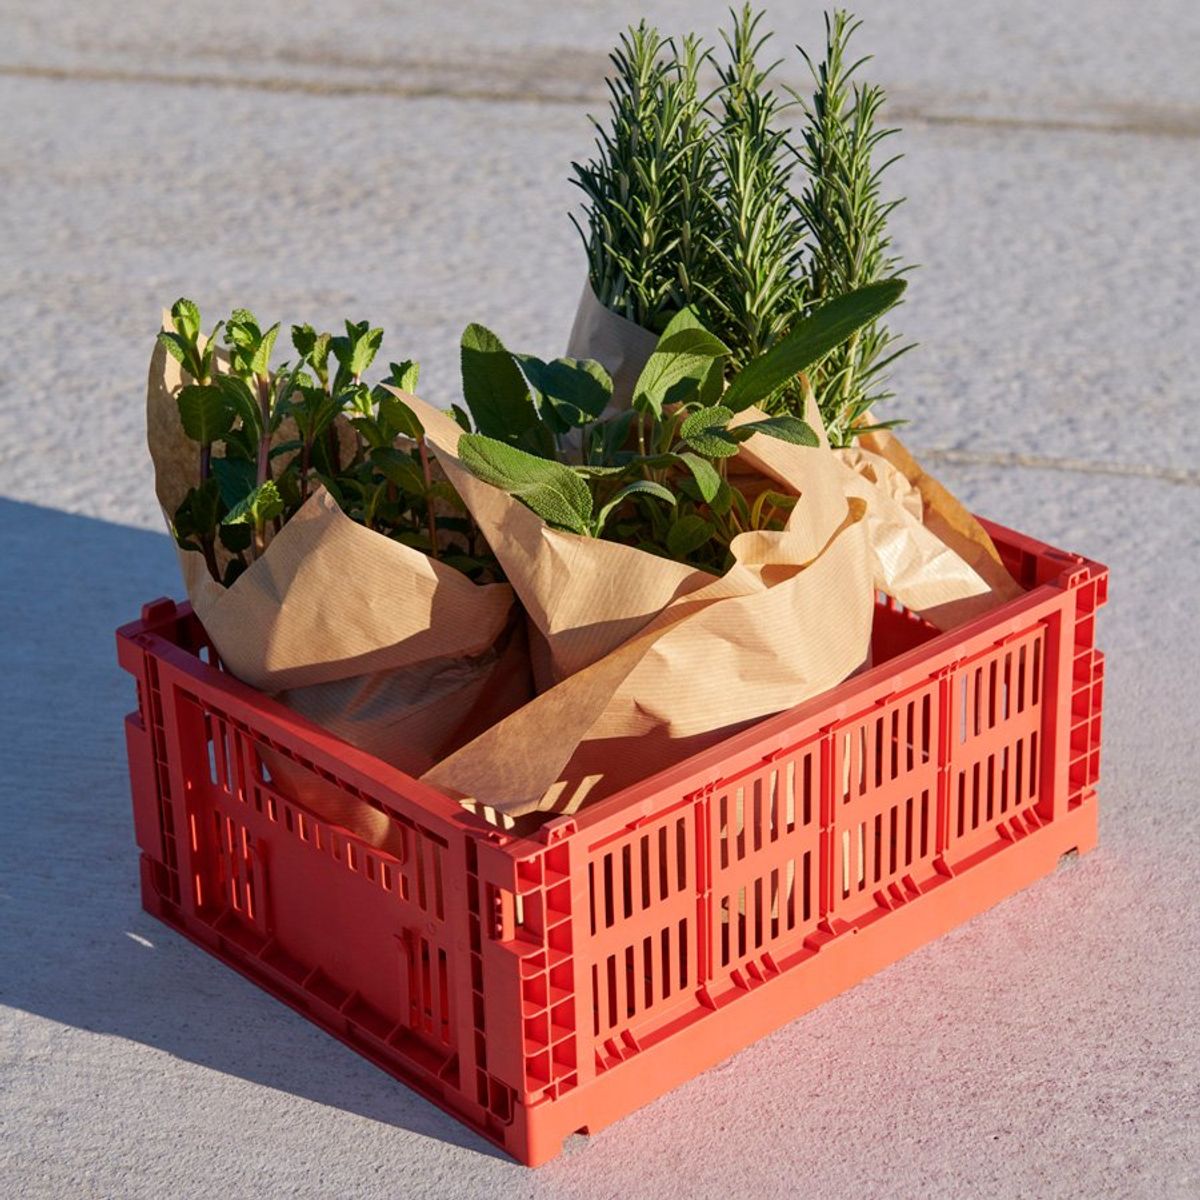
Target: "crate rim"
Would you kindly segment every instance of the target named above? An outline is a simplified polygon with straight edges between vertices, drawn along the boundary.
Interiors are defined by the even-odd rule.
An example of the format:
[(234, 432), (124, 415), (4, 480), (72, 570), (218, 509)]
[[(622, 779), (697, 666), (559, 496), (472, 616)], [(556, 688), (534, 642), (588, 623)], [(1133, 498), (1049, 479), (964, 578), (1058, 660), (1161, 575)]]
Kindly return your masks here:
[[(1062, 571), (1008, 602), (963, 624), (941, 632), (914, 648), (883, 661), (798, 704), (754, 721), (746, 728), (571, 814), (550, 814), (536, 831), (523, 835), (497, 828), (441, 791), (341, 739), (264, 692), (182, 649), (155, 627), (193, 615), (191, 603), (164, 597), (143, 605), (141, 617), (116, 629), (117, 639), (126, 639), (255, 711), (256, 718), (270, 720), (282, 745), (292, 741), (315, 748), (337, 759), (342, 771), (369, 779), (373, 789), (393, 793), (485, 841), (517, 860), (538, 854), (564, 836), (637, 826), (648, 815), (655, 798), (667, 791), (684, 796), (701, 794), (796, 745), (907, 691), (904, 684), (880, 697), (879, 684), (910, 672), (954, 646), (956, 653), (936, 670), (946, 674), (1010, 632), (1026, 627), (1037, 609), (1050, 606), (1056, 593), (1109, 573), (1103, 564), (1053, 547), (992, 520), (977, 517), (990, 536), (1012, 546), (1062, 561)], [(753, 758), (754, 748), (798, 726), (808, 731), (767, 757)], [(379, 802), (395, 817), (402, 813), (381, 798)]]

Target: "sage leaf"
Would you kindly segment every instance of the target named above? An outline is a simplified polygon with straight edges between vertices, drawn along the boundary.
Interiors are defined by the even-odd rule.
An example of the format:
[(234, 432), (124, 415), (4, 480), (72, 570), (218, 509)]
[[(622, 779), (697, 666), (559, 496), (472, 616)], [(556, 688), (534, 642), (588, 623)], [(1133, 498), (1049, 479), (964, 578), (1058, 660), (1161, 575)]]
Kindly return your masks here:
[(684, 309), (669, 322), (635, 383), (633, 399), (634, 407), (661, 417), (665, 405), (689, 399), (707, 379), (714, 362), (726, 356), (729, 350), (719, 339), (702, 327), (691, 309)]
[(736, 426), (734, 434), (748, 437), (755, 433), (760, 433), (793, 444), (809, 447), (817, 447), (820, 443), (816, 433), (806, 422), (795, 416), (784, 415), (746, 423)]
[(461, 368), (464, 400), (479, 433), (500, 441), (515, 442), (521, 434), (537, 425), (538, 417), (523, 376), (512, 356), (493, 332), (480, 324), (469, 324), (464, 331), (461, 340)]
[(738, 453), (738, 439), (726, 428), (734, 413), (722, 404), (690, 412), (680, 427), (680, 436), (689, 447), (706, 458), (719, 458), (730, 457)]
[(667, 535), (667, 547), (672, 557), (683, 561), (711, 539), (716, 530), (715, 525), (696, 514), (685, 514), (672, 523)]
[(820, 361), (831, 351), (893, 307), (898, 302), (906, 287), (903, 279), (891, 279), (869, 284), (823, 303), (805, 318), (795, 324), (789, 333), (765, 354), (749, 364), (733, 379), (723, 396), (723, 403), (737, 412), (760, 403)]
[(560, 358), (547, 363), (531, 355), (519, 354), (514, 356), (530, 385), (543, 398), (542, 417), (555, 433), (562, 434), (573, 428), (596, 420), (610, 403), (612, 396), (612, 381), (607, 371), (596, 361)]
[(676, 499), (673, 493), (662, 485), (649, 480), (634, 480), (619, 490), (601, 509), (594, 524), (594, 535), (600, 536), (609, 517), (627, 500), (635, 495), (642, 494), (652, 496), (672, 506), (676, 506)]
[(721, 486), (721, 476), (707, 459), (690, 452), (685, 452), (679, 455), (679, 459), (689, 470), (696, 484), (702, 499), (707, 503), (712, 503)]
[(549, 524), (581, 534), (589, 534), (593, 505), (591, 493), (585, 480), (563, 464), (532, 455), (491, 437), (478, 434), (465, 434), (459, 439), (458, 452), (464, 465), (480, 479), (513, 495)]

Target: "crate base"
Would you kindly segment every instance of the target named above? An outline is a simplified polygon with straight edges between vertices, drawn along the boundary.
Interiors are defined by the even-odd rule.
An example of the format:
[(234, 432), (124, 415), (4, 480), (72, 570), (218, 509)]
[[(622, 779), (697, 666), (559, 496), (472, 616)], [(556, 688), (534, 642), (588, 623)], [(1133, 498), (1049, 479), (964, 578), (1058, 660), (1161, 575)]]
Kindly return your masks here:
[[(874, 919), (832, 933), (827, 942), (779, 963), (779, 974), (687, 1017), (665, 1037), (639, 1050), (623, 1063), (565, 1095), (518, 1112), (510, 1124), (502, 1125), (483, 1109), (464, 1111), (459, 1093), (441, 1086), (436, 1075), (388, 1053), (387, 1043), (372, 1038), (337, 1009), (270, 966), (257, 952), (237, 944), (235, 926), (226, 931), (187, 915), (158, 892), (151, 861), (143, 856), (142, 893), (145, 910), (230, 966), (518, 1160), (535, 1167), (558, 1155), (567, 1136), (594, 1133), (669, 1091), (1055, 870), (1064, 854), (1090, 852), (1097, 840), (1098, 805), (1095, 792), (1088, 792), (1067, 812), (1012, 843), (998, 842), (927, 890)], [(719, 1008), (735, 1007), (738, 1020), (707, 1020)]]

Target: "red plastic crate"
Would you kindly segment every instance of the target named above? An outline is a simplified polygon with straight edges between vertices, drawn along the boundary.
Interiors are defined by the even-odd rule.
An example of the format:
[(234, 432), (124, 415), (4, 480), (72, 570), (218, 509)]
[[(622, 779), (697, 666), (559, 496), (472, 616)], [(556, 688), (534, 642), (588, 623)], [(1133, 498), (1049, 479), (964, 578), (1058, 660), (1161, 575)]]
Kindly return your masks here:
[[(1106, 599), (1107, 569), (992, 524), (988, 528), (1025, 595), (969, 625), (944, 634), (880, 597), (871, 670), (572, 817), (556, 817), (528, 839), (500, 833), (429, 787), (350, 747), (223, 672), (189, 608), (160, 600), (118, 633), (119, 662), (138, 680), (138, 710), (125, 722), (145, 908), (524, 1162), (533, 1166), (555, 1156), (567, 1134), (596, 1131), (1052, 870), (1063, 854), (1095, 844), (1104, 657), (1094, 647), (1095, 612)], [(272, 784), (263, 749), (391, 816), (402, 849), (386, 854), (316, 816)]]

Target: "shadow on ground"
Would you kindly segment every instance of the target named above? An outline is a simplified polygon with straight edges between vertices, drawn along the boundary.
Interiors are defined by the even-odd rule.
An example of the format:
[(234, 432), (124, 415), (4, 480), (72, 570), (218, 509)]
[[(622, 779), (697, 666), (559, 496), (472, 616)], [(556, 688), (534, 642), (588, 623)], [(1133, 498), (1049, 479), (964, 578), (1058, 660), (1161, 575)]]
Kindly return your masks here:
[(169, 537), (9, 500), (0, 500), (0, 781), (0, 816), (4, 831), (0, 853), (0, 1003), (67, 1025), (140, 1042), (205, 1067), (435, 1139), (498, 1156), (498, 1150), (144, 913), (140, 906), (123, 737), (123, 716), (135, 703), (133, 681), (117, 667), (113, 630), (137, 616), (144, 601), (182, 592)]

